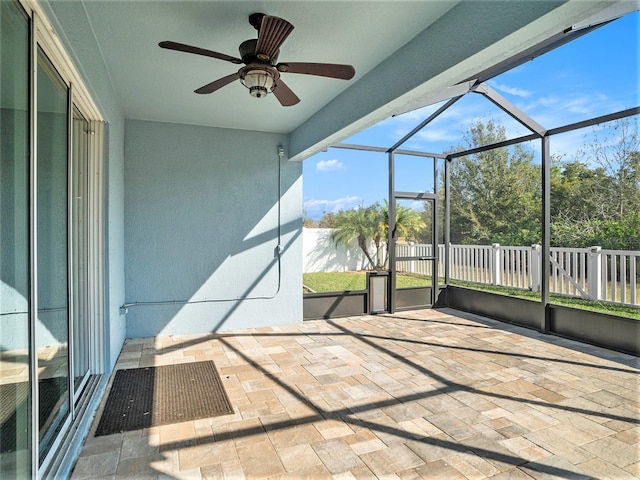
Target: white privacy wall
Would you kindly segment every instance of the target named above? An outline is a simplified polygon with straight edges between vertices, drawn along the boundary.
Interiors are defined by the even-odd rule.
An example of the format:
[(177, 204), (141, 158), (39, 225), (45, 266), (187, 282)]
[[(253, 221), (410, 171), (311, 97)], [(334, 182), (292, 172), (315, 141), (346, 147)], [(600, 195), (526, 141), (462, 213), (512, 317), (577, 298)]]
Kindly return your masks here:
[[(303, 272), (307, 273), (322, 272), (335, 272), (356, 271), (370, 268), (369, 263), (363, 253), (358, 247), (355, 241), (348, 247), (342, 244), (337, 245), (332, 241), (331, 236), (332, 229), (328, 228), (303, 228)], [(372, 244), (371, 252), (376, 252)]]
[[(125, 127), (125, 267), (128, 337), (210, 332), (231, 329), (302, 322), (302, 312), (301, 163), (278, 159), (278, 145), (286, 146), (286, 135), (222, 129), (134, 120), (127, 120)], [(278, 244), (282, 249), (280, 260), (277, 253)]]

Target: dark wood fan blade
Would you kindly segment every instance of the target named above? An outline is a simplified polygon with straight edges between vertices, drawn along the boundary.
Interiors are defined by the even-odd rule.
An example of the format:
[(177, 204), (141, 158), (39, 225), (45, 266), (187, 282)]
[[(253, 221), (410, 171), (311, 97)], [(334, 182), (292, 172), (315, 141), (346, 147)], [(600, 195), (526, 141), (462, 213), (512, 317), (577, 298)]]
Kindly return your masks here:
[(238, 78), (239, 78), (237, 73), (234, 73), (227, 76), (221, 78), (199, 88), (194, 92), (200, 94), (209, 94), (231, 83)]
[(291, 106), (296, 104), (300, 102), (300, 100), (294, 92), (279, 78), (276, 85), (272, 91), (282, 106)]
[(264, 61), (270, 61), (277, 52), (282, 44), (286, 39), (294, 28), (292, 24), (282, 18), (265, 15), (262, 19), (258, 35), (258, 40), (256, 46), (256, 53), (257, 57)]
[(236, 64), (241, 64), (243, 63), (241, 59), (217, 52), (193, 46), (171, 41), (163, 41), (158, 44), (162, 48), (210, 57), (230, 62)]
[(354, 67), (350, 65), (318, 63), (292, 62), (288, 62), (286, 63), (278, 63), (277, 68), (280, 72), (284, 72), (302, 74), (321, 76), (339, 79), (349, 80), (355, 75), (355, 71)]

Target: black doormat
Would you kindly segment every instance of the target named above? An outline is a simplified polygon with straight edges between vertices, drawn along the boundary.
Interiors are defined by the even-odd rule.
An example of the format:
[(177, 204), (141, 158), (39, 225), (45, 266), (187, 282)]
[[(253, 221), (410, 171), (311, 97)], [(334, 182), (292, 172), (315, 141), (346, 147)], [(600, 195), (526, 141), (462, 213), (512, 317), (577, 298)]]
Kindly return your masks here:
[(229, 414), (233, 411), (213, 361), (200, 362), (154, 367), (117, 370), (95, 436), (100, 436), (156, 426)]

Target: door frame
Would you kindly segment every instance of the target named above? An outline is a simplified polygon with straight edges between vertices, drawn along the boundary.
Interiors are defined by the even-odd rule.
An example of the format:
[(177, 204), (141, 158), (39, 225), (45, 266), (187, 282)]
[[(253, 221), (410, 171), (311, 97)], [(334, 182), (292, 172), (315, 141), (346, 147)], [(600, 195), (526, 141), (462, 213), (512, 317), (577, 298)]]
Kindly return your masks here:
[[(434, 183), (433, 192), (412, 192), (395, 190), (396, 165), (394, 150), (388, 151), (389, 159), (389, 218), (388, 241), (389, 249), (388, 256), (389, 260), (388, 305), (389, 313), (394, 313), (397, 309), (397, 275), (396, 262), (401, 261), (409, 261), (432, 262), (432, 275), (431, 298), (428, 304), (401, 307), (401, 309), (408, 309), (431, 306), (435, 303), (439, 293), (438, 274), (439, 257), (437, 240), (438, 232), (438, 193), (437, 189), (438, 179), (438, 158), (429, 156), (419, 156), (426, 161), (432, 162)], [(422, 256), (406, 256), (398, 257), (396, 253), (397, 234), (396, 227), (397, 200), (407, 200), (429, 202), (432, 208), (431, 229), (431, 243), (433, 255), (428, 257)]]

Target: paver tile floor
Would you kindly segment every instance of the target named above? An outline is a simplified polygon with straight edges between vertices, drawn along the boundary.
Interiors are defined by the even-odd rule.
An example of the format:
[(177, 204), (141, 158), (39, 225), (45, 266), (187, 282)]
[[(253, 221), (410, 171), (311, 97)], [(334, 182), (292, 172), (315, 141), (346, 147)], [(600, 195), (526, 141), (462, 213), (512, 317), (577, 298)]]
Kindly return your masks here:
[(93, 437), (109, 387), (73, 471), (72, 478), (337, 478), (520, 479), (579, 478), (630, 479), (640, 477), (640, 415), (638, 358), (449, 309), (429, 309), (396, 314), (309, 321), (297, 325), (260, 328), (196, 336), (170, 336), (127, 340), (117, 363), (117, 369), (214, 360), (235, 414), (99, 437)]

